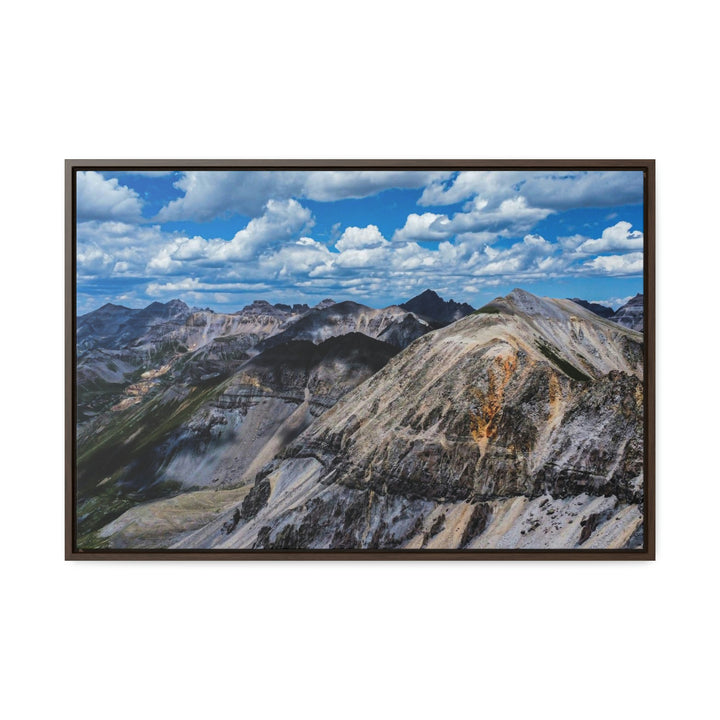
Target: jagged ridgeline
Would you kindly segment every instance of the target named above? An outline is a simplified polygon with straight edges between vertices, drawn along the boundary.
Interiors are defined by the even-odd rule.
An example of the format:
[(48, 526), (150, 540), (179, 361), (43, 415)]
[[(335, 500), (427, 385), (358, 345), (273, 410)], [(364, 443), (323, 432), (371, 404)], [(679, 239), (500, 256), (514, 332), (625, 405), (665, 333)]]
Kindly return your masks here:
[(640, 548), (643, 536), (643, 345), (641, 296), (614, 313), (580, 301), (539, 298), (519, 289), (479, 309), (445, 300), (429, 290), (401, 305), (377, 310), (354, 302), (325, 301), (314, 307), (256, 302), (233, 315), (192, 308), (177, 300), (138, 310), (109, 305), (78, 319), (78, 547), (205, 549)]

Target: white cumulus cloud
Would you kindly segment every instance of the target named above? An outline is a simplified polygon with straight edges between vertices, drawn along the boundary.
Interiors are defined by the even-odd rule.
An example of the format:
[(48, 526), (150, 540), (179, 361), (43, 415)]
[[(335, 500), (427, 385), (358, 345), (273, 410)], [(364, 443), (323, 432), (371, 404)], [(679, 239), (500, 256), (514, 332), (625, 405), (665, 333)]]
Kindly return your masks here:
[(387, 245), (388, 241), (383, 237), (376, 225), (369, 225), (363, 228), (357, 227), (347, 227), (339, 239), (334, 246), (341, 252), (347, 250), (365, 248), (373, 248)]
[(585, 267), (600, 274), (604, 274), (616, 276), (641, 274), (643, 271), (643, 252), (635, 252), (622, 255), (599, 256), (585, 263)]
[(440, 219), (447, 221), (447, 216), (428, 212), (421, 215), (414, 213), (409, 214), (403, 228), (396, 230), (393, 236), (393, 241), (424, 241), (443, 240), (449, 238), (449, 232), (438, 229), (433, 225)]
[(173, 273), (179, 270), (185, 261), (193, 261), (210, 266), (221, 266), (225, 264), (254, 260), (260, 255), (271, 251), (284, 245), (297, 235), (310, 229), (313, 224), (311, 212), (295, 200), (269, 200), (262, 215), (249, 221), (245, 227), (237, 232), (231, 240), (180, 237), (173, 238), (162, 247), (157, 252), (148, 262), (147, 269), (148, 273)]
[(425, 189), (420, 200), (420, 205), (431, 206), (454, 204), (477, 196), (488, 202), (490, 207), (497, 207), (505, 200), (522, 195), (530, 206), (555, 210), (561, 210), (577, 207), (603, 207), (643, 202), (643, 173), (639, 171), (592, 171), (461, 171), (451, 183), (444, 179), (435, 179)]
[(611, 252), (612, 251), (622, 251), (643, 250), (644, 238), (642, 231), (631, 231), (632, 224), (623, 220), (610, 227), (605, 229), (600, 239), (589, 239), (580, 244), (578, 248), (580, 252), (591, 254)]
[(120, 184), (116, 177), (105, 179), (101, 173), (93, 171), (83, 171), (77, 173), (76, 191), (78, 220), (115, 220), (131, 222), (136, 222), (142, 219), (142, 201), (137, 193), (131, 188)]
[(467, 212), (456, 213), (450, 221), (443, 215), (432, 224), (430, 228), (449, 234), (457, 234), (481, 232), (495, 232), (505, 235), (515, 235), (527, 232), (537, 223), (551, 214), (552, 210), (528, 206), (527, 199), (521, 196), (503, 200), (497, 208), (488, 208), (488, 201), (478, 198), (468, 205)]
[(421, 188), (432, 182), (448, 178), (452, 173), (439, 171), (370, 171), (366, 170), (346, 171), (319, 170), (315, 171), (197, 171), (185, 171), (174, 184), (184, 195), (168, 203), (158, 213), (157, 220), (162, 222), (185, 220), (207, 221), (223, 215), (238, 214), (253, 217), (260, 214), (268, 201), (292, 198), (327, 202), (344, 199), (369, 197), (390, 188)]

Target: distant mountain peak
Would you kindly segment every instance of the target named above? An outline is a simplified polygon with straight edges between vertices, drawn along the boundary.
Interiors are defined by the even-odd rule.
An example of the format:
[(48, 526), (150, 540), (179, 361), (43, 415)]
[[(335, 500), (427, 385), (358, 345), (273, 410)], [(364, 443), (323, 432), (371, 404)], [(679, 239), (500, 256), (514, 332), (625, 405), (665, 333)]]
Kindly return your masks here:
[(302, 304), (296, 303), (291, 306), (291, 305), (283, 303), (276, 303), (272, 306), (276, 309), (287, 313), (298, 314), (303, 314), (309, 311), (310, 307), (306, 304)]
[(188, 310), (189, 306), (183, 301), (179, 299), (172, 299), (165, 304), (166, 307), (175, 309), (175, 308), (184, 310)]
[(93, 312), (98, 312), (103, 311), (101, 312), (120, 311), (128, 311), (131, 309), (122, 305), (111, 303), (107, 303), (102, 306)]
[(279, 304), (273, 305), (266, 300), (258, 299), (245, 306), (234, 315), (257, 316), (283, 317), (287, 314), (293, 312), (293, 308), (288, 305)]
[(446, 301), (434, 291), (428, 288), (418, 295), (399, 305), (402, 309), (414, 313), (420, 317), (437, 325), (447, 325), (474, 312), (474, 308), (466, 303), (458, 303), (451, 299)]
[(614, 309), (610, 307), (578, 298), (568, 298), (568, 299), (601, 317), (606, 318), (611, 318), (614, 313)]
[(138, 312), (139, 317), (146, 317), (171, 318), (184, 315), (189, 315), (191, 312), (189, 307), (181, 300), (174, 299), (164, 303), (157, 301), (153, 302)]
[(644, 295), (638, 293), (612, 315), (610, 319), (623, 326), (640, 332), (644, 332)]
[(333, 299), (326, 298), (312, 308), (315, 309), (321, 310), (331, 306), (337, 304)]
[(153, 302), (144, 308), (145, 311), (159, 311), (163, 310), (180, 311), (188, 311), (189, 309), (186, 303), (179, 299), (173, 299), (165, 303), (158, 301)]

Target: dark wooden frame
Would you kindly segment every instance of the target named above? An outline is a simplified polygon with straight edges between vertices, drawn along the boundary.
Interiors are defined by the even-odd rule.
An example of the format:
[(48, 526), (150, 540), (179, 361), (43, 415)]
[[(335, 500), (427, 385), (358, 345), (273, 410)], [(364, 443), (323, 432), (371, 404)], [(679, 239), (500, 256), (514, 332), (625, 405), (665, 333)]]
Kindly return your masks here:
[[(383, 160), (65, 160), (65, 514), (65, 560), (499, 560), (655, 560), (655, 180), (655, 160)], [(76, 172), (84, 170), (126, 170), (130, 168), (148, 170), (214, 169), (275, 170), (305, 169), (312, 170), (330, 169), (465, 170), (473, 169), (494, 170), (512, 169), (535, 170), (636, 170), (644, 173), (644, 374), (644, 548), (639, 550), (430, 550), (377, 551), (359, 550), (268, 551), (260, 550), (177, 550), (100, 550), (78, 551), (75, 541), (75, 524), (76, 342)]]

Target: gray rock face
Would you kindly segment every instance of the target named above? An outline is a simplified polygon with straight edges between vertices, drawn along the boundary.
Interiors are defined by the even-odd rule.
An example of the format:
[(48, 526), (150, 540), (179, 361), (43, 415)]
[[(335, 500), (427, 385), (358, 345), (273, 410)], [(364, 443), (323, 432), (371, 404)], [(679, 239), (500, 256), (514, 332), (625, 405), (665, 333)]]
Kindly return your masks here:
[(613, 547), (635, 547), (641, 540), (643, 485), (643, 434), (642, 336), (601, 318), (570, 301), (542, 299), (517, 290), (475, 314), (417, 340), (317, 420), (257, 476), (257, 482), (270, 491), (263, 507), (239, 526), (231, 538), (219, 536), (212, 524), (186, 538), (178, 547), (352, 548), (479, 547), (590, 547), (602, 541)]
[(644, 324), (644, 297), (641, 293), (637, 295), (616, 311), (611, 319), (621, 325), (628, 328), (641, 332), (643, 332)]

